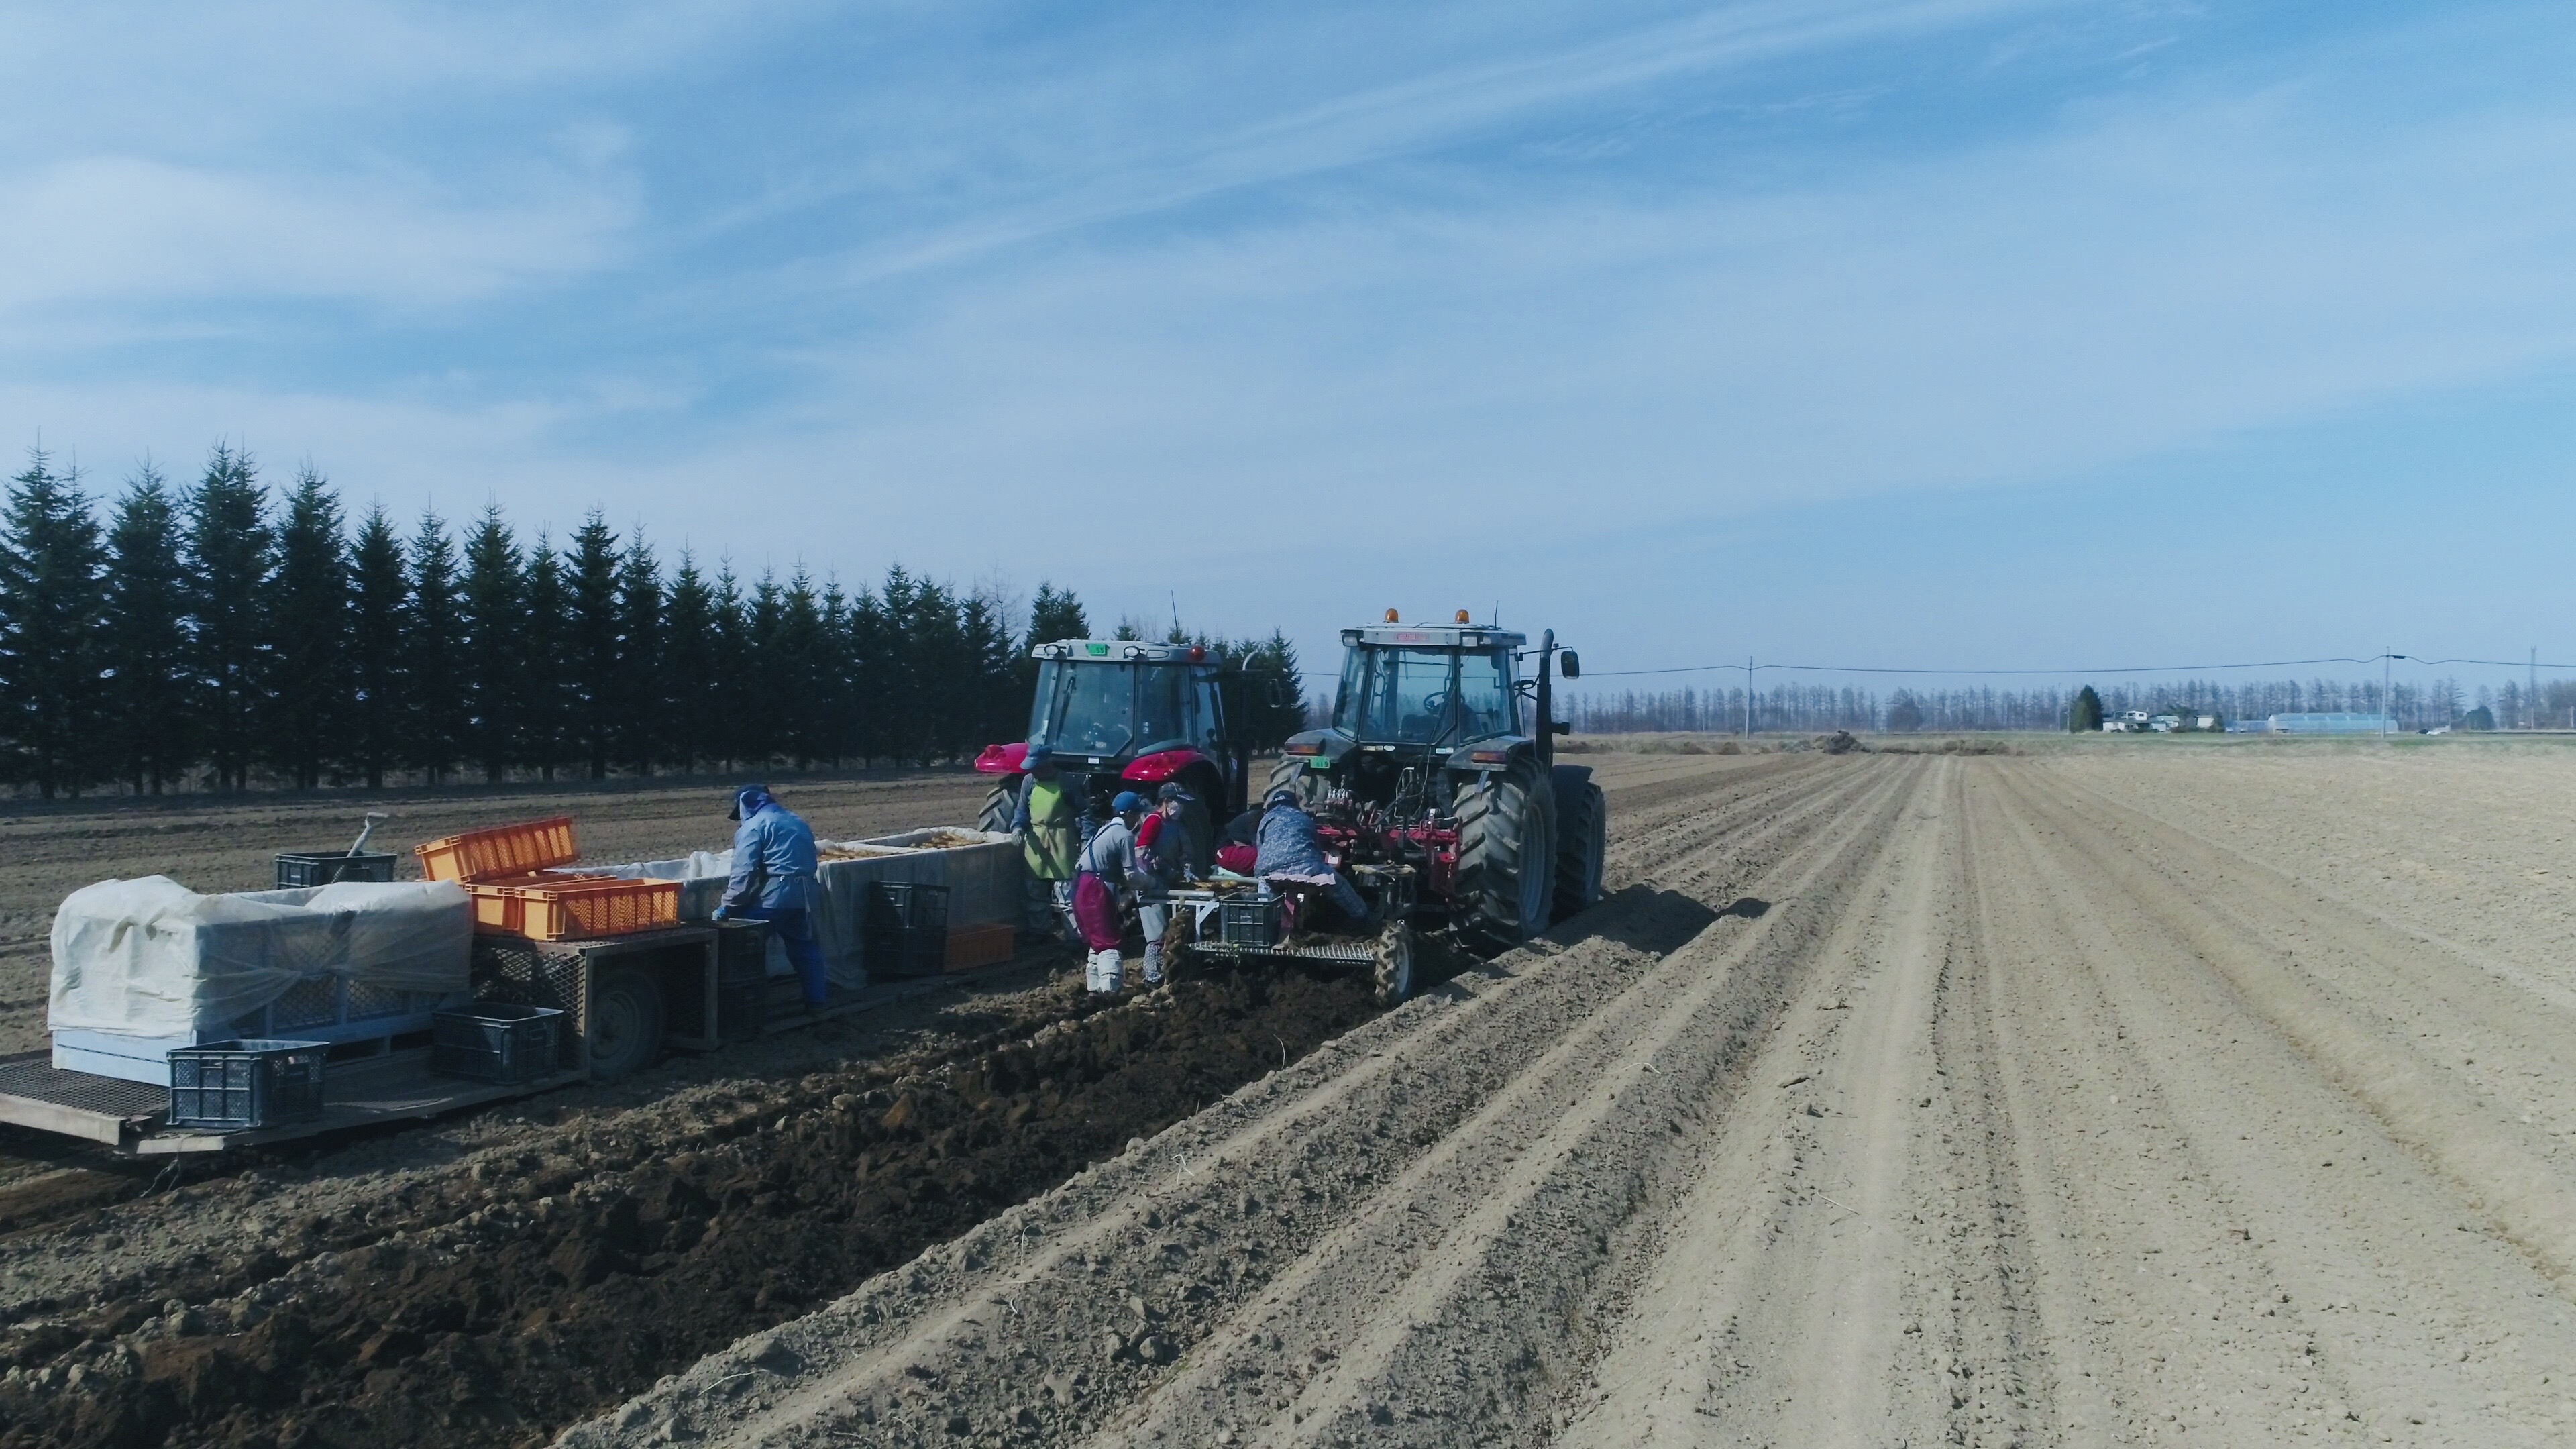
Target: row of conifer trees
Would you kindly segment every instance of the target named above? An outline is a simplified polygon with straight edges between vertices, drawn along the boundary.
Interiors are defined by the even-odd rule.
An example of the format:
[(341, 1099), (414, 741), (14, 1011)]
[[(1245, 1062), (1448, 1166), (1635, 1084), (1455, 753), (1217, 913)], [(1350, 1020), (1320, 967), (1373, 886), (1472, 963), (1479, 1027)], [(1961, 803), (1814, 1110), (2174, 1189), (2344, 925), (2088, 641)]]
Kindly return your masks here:
[[(331, 483), (307, 466), (273, 497), (248, 453), (218, 444), (195, 483), (175, 485), (147, 462), (102, 513), (80, 475), (39, 450), (11, 481), (0, 523), (0, 781), (52, 797), (108, 787), (134, 792), (567, 777), (954, 760), (1024, 730), (1033, 678), (1027, 643), (1089, 634), (1081, 602), (1042, 583), (1024, 618), (993, 588), (959, 589), (894, 568), (874, 587), (850, 591), (806, 571), (744, 579), (722, 563), (710, 572), (685, 550), (668, 567), (638, 527), (621, 536), (595, 510), (564, 540), (520, 536), (496, 504), (459, 528), (430, 513), (403, 529), (378, 505), (352, 521)], [(1214, 646), (1296, 693), (1294, 650), (1278, 636)], [(1255, 704), (1255, 738), (1296, 727)]]

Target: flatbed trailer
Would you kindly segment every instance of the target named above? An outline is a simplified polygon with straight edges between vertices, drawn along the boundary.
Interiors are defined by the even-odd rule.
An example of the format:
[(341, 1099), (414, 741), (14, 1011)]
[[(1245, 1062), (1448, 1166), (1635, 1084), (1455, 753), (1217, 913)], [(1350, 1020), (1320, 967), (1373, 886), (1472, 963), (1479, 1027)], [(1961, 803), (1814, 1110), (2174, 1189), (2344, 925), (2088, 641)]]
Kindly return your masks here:
[[(561, 1008), (566, 1013), (554, 1070), (526, 1083), (495, 1084), (432, 1074), (428, 1042), (398, 1038), (335, 1052), (325, 1071), (323, 1113), (314, 1118), (245, 1131), (169, 1127), (167, 1087), (56, 1068), (47, 1050), (0, 1057), (0, 1123), (91, 1141), (123, 1154), (142, 1156), (213, 1153), (419, 1119), (623, 1074), (669, 1050), (712, 1052), (726, 1045), (717, 928), (703, 924), (592, 941), (539, 942), (507, 937), (477, 937), (471, 973), (475, 1000)], [(819, 1024), (928, 990), (957, 975), (877, 982), (853, 991), (834, 987), (824, 1007), (807, 1009), (794, 978), (767, 978), (763, 1035)], [(641, 1027), (652, 1032), (649, 1042), (615, 1036)]]

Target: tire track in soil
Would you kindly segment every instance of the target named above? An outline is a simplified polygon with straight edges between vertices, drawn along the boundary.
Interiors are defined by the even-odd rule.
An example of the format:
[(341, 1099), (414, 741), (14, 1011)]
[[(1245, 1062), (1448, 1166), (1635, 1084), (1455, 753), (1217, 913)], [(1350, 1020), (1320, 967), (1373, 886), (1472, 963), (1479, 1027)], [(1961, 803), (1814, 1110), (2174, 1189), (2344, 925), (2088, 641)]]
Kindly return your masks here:
[[(1912, 766), (1858, 762), (1814, 775), (1802, 807), (1771, 809), (1773, 825), (1710, 841), (1684, 871), (1703, 895), (1635, 887), (1562, 930), (1354, 1034), (817, 1314), (738, 1345), (562, 1442), (596, 1446), (702, 1433), (711, 1444), (948, 1443), (956, 1433), (988, 1441), (1312, 1441), (1386, 1422), (1441, 1425), (1435, 1440), (1536, 1437), (1528, 1414), (1578, 1362), (1601, 1270), (1626, 1252), (1688, 1131), (1731, 1091), (1729, 1084), (1884, 835), (1915, 776)], [(1778, 898), (1769, 908), (1720, 913), (1750, 888)]]

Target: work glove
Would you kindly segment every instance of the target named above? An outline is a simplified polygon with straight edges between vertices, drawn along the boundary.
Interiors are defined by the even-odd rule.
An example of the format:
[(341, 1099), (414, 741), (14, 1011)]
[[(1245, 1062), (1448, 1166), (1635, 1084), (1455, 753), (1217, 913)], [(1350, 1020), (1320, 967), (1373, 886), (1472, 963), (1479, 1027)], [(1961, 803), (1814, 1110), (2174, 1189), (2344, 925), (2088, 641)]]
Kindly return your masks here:
[(731, 906), (720, 904), (713, 913), (713, 920), (720, 923), (729, 921), (731, 917)]

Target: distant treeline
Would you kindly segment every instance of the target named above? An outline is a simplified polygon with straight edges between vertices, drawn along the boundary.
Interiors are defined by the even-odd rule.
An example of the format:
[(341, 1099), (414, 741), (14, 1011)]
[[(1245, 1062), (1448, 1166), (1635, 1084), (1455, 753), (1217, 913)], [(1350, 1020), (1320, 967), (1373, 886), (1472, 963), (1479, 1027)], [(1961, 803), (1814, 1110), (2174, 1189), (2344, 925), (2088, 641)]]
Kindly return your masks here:
[[(39, 451), (11, 482), (0, 524), (0, 783), (55, 797), (107, 786), (131, 792), (546, 778), (957, 760), (1026, 731), (1034, 673), (1028, 643), (1090, 633), (1076, 596), (1041, 583), (1023, 622), (1007, 597), (891, 570), (877, 586), (852, 591), (803, 570), (745, 580), (721, 562), (710, 575), (685, 549), (668, 569), (638, 530), (621, 539), (595, 510), (566, 540), (522, 539), (495, 505), (457, 531), (433, 513), (400, 532), (379, 505), (349, 527), (336, 490), (309, 466), (273, 498), (248, 454), (218, 445), (194, 485), (176, 486), (146, 463), (102, 517), (79, 477)], [(1251, 672), (1249, 734), (1268, 748), (1300, 726), (1295, 650), (1275, 631), (1267, 641), (1196, 640)]]
[[(1757, 732), (2062, 730), (2077, 690), (2046, 687), (2023, 690), (1970, 687), (1878, 693), (1866, 689), (1791, 683), (1752, 692), (1751, 728)], [(2131, 710), (2237, 720), (2261, 719), (2277, 713), (2332, 712), (2376, 713), (2381, 710), (2381, 682), (2314, 679), (2225, 683), (2201, 680), (2096, 686), (2104, 712), (2112, 717)], [(2389, 692), (2400, 727), (2416, 729), (2445, 725), (2473, 728), (2570, 727), (2576, 716), (2576, 680), (2543, 680), (2535, 691), (2518, 682), (2467, 691), (2454, 679), (2395, 684)], [(1580, 733), (1735, 732), (1746, 728), (1746, 694), (1742, 688), (1580, 694), (1567, 701), (1567, 718)]]

